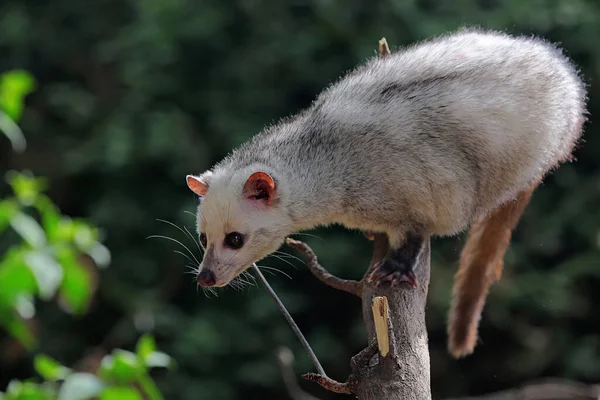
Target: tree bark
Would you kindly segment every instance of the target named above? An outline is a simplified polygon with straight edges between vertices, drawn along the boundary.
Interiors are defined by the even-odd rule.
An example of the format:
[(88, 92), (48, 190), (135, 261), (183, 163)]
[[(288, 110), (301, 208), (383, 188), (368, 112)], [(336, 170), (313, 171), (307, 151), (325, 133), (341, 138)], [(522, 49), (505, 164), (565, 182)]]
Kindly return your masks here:
[[(394, 287), (387, 285), (376, 286), (367, 282), (367, 277), (374, 264), (385, 256), (389, 250), (388, 237), (383, 234), (375, 234), (374, 239), (374, 252), (370, 267), (361, 282), (340, 279), (330, 274), (318, 263), (316, 256), (308, 246), (301, 242), (288, 239), (287, 244), (301, 251), (308, 257), (308, 269), (322, 282), (336, 289), (350, 292), (362, 298), (363, 316), (367, 330), (369, 346), (351, 359), (352, 372), (345, 383), (336, 382), (324, 374), (304, 374), (305, 378), (317, 383), (326, 389), (338, 393), (353, 394), (358, 400), (426, 400), (431, 399), (428, 341), (425, 320), (425, 311), (430, 274), (430, 248), (428, 240), (424, 248), (415, 271), (419, 284), (416, 288), (404, 283)], [(379, 337), (385, 334), (384, 343), (379, 343), (373, 312), (373, 302), (375, 298), (383, 300), (387, 305), (386, 313), (383, 317), (384, 332), (379, 331)]]
[[(418, 288), (414, 288), (407, 284), (403, 284), (398, 287), (363, 285), (362, 296), (363, 317), (366, 325), (369, 343), (376, 344), (376, 334), (373, 317), (372, 304), (374, 298), (379, 296), (387, 298), (389, 310), (389, 331), (390, 353), (384, 357), (378, 352), (367, 358), (368, 352), (353, 359), (353, 374), (356, 382), (352, 390), (359, 400), (422, 400), (431, 399), (430, 376), (430, 364), (425, 316), (425, 311), (430, 275), (430, 248), (428, 240), (415, 271), (419, 284)], [(372, 264), (388, 252), (387, 236), (377, 235), (374, 242), (375, 248)]]

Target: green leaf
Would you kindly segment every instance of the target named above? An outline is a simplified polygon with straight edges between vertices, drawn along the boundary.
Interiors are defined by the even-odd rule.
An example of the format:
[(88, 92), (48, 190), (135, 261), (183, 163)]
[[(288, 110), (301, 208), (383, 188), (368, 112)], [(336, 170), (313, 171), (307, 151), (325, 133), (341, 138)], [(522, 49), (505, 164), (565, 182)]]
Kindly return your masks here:
[(91, 299), (92, 287), (92, 277), (87, 269), (79, 263), (76, 255), (73, 249), (69, 248), (65, 248), (57, 255), (58, 261), (62, 264), (64, 275), (60, 289), (60, 294), (72, 312), (78, 314), (86, 311)]
[[(144, 363), (145, 369), (155, 367), (168, 367), (172, 365), (172, 359), (165, 353), (156, 351), (156, 344), (152, 335), (148, 334), (144, 334), (138, 341), (135, 349), (140, 361)], [(138, 377), (138, 382), (146, 394), (153, 400), (162, 400), (162, 396), (156, 385), (148, 375), (146, 371), (141, 371)]]
[(152, 353), (156, 351), (156, 344), (153, 336), (149, 334), (145, 334), (140, 337), (137, 343), (136, 348), (136, 353), (141, 359), (145, 361), (148, 356)]
[(64, 379), (70, 374), (71, 370), (65, 367), (52, 358), (48, 356), (42, 354), (35, 357), (34, 362), (34, 367), (37, 373), (41, 376), (46, 380), (51, 381)]
[(49, 241), (49, 242), (54, 243), (60, 241), (59, 231), (62, 220), (62, 216), (57, 208), (47, 196), (43, 195), (39, 195), (34, 205), (40, 214), (42, 219), (42, 225)]
[(94, 375), (87, 373), (75, 373), (68, 376), (62, 385), (58, 395), (58, 400), (84, 400), (91, 399), (99, 395), (104, 388), (103, 383)]
[(12, 171), (7, 175), (7, 179), (17, 197), (22, 204), (26, 206), (34, 205), (38, 197), (43, 191), (47, 189), (48, 184), (46, 179), (33, 177), (19, 172)]
[(9, 139), (14, 150), (19, 152), (24, 150), (26, 146), (26, 140), (20, 128), (16, 123), (20, 118), (22, 114), (24, 103), (24, 97), (35, 89), (35, 82), (31, 74), (22, 70), (16, 70), (0, 75), (0, 131), (4, 133)]
[(74, 244), (80, 249), (86, 251), (96, 242), (98, 234), (97, 235), (97, 230), (85, 222), (64, 217), (62, 219), (57, 227), (55, 234), (57, 240)]
[(74, 235), (73, 239), (76, 246), (82, 251), (86, 251), (90, 248), (96, 243), (97, 239), (97, 234), (96, 230), (88, 224), (82, 221), (77, 220), (73, 221)]
[(63, 270), (61, 266), (51, 255), (44, 251), (37, 251), (35, 252), (29, 252), (25, 254), (25, 262), (29, 267), (33, 273), (36, 279), (40, 297), (45, 300), (48, 300), (52, 298), (56, 292), (63, 278)]
[(138, 382), (142, 390), (147, 396), (148, 400), (163, 400), (163, 397), (155, 383), (148, 374), (145, 373), (140, 375)]
[(0, 232), (6, 229), (10, 224), (10, 222), (19, 209), (19, 205), (15, 200), (11, 199), (8, 199), (0, 201)]
[(33, 247), (36, 248), (42, 247), (46, 242), (46, 237), (43, 230), (35, 219), (22, 212), (17, 212), (11, 220), (11, 226), (25, 241)]
[[(30, 381), (18, 381), (14, 380), (9, 383), (5, 399), (10, 400), (50, 400), (54, 399), (54, 391), (52, 387), (45, 384), (40, 384)], [(0, 400), (4, 397), (0, 396)]]
[(100, 396), (100, 400), (143, 400), (142, 396), (135, 389), (127, 387), (116, 387), (112, 386), (114, 387), (109, 387), (104, 390)]
[(24, 97), (35, 89), (35, 80), (31, 74), (23, 70), (14, 70), (0, 75), (0, 108), (15, 122), (19, 120), (22, 114)]
[(117, 349), (111, 355), (105, 356), (101, 363), (99, 375), (104, 380), (121, 384), (127, 384), (136, 381), (144, 372), (144, 366), (135, 353), (123, 350)]
[(12, 307), (19, 295), (28, 294), (37, 294), (37, 287), (34, 274), (26, 265), (24, 259), (24, 252), (19, 249), (13, 248), (6, 253), (0, 263), (0, 310), (3, 306), (8, 307)]
[(8, 333), (16, 339), (28, 350), (33, 350), (37, 343), (36, 339), (33, 335), (24, 321), (18, 316), (11, 312), (4, 312), (0, 314), (0, 322), (4, 327)]
[(152, 335), (148, 334), (144, 334), (138, 341), (136, 348), (136, 352), (139, 357), (147, 368), (159, 367), (163, 368), (167, 368), (173, 365), (173, 362), (171, 357), (165, 353), (157, 351), (155, 341)]

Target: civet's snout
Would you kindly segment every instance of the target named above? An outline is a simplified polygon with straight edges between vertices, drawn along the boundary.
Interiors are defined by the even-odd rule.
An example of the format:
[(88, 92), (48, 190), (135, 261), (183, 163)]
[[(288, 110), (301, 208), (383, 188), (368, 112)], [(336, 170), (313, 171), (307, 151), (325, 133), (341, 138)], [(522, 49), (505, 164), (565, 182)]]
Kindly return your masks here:
[(197, 276), (197, 281), (200, 286), (206, 287), (210, 287), (215, 285), (216, 281), (215, 276), (213, 272), (207, 269), (202, 269)]

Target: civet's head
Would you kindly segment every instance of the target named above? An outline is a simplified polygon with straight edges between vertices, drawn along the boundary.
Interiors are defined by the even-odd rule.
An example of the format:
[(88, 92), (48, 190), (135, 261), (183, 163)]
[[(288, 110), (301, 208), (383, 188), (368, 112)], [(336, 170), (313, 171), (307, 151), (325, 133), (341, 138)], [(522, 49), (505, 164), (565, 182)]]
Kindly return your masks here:
[(197, 228), (200, 242), (204, 249), (204, 257), (199, 267), (198, 282), (201, 286), (225, 286), (234, 278), (252, 265), (277, 249), (288, 235), (291, 222), (287, 212), (283, 210), (279, 185), (269, 173), (249, 167), (232, 172), (218, 170), (214, 172), (208, 171), (199, 176), (188, 175), (186, 178), (188, 187), (201, 198), (197, 213)]

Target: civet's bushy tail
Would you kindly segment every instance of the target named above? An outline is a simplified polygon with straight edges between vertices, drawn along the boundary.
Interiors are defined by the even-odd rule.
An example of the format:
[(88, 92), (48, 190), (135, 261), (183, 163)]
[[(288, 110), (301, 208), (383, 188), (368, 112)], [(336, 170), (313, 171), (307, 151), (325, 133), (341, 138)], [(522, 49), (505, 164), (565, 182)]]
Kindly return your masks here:
[(456, 274), (453, 292), (453, 299), (449, 316), (449, 323), (448, 327), (449, 341), (448, 345), (450, 353), (456, 358), (463, 357), (472, 353), (476, 344), (479, 321), (490, 285), (497, 281), (501, 277), (503, 266), (503, 259), (511, 238), (511, 234), (530, 199), (531, 195), (538, 183), (529, 189), (520, 193), (515, 200), (505, 204), (489, 215), (474, 223), (470, 229), (467, 241), (461, 253), (460, 266)]

